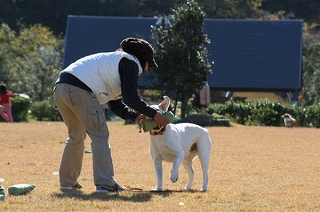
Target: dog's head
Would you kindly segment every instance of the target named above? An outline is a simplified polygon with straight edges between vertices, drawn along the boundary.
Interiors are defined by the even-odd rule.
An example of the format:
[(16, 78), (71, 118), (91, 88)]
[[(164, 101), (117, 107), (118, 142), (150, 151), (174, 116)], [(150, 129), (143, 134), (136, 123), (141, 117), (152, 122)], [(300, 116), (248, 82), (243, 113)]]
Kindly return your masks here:
[[(156, 105), (151, 105), (152, 108), (162, 113), (163, 114), (165, 114), (167, 112), (170, 105), (170, 98), (167, 96), (163, 96), (163, 100), (160, 104)], [(163, 133), (165, 129), (165, 127), (164, 127), (160, 129), (159, 127), (157, 127), (153, 128), (150, 132), (151, 135), (154, 135), (163, 134)]]
[(282, 114), (282, 118), (290, 118), (292, 116), (290, 114), (286, 113), (283, 115)]
[(163, 100), (160, 104), (156, 105), (151, 105), (152, 108), (157, 109), (155, 110), (162, 112), (160, 113), (165, 114), (167, 112), (170, 105), (170, 98), (167, 96), (163, 96)]
[(284, 120), (285, 126), (288, 127), (292, 127), (297, 126), (297, 122), (295, 118), (292, 117), (289, 113), (285, 113), (285, 114), (281, 116)]

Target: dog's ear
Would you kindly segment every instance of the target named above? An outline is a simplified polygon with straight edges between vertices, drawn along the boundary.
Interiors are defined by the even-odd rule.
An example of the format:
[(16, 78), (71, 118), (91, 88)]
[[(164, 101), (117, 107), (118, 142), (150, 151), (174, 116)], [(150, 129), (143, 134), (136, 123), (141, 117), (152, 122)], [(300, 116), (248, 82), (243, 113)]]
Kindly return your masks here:
[(170, 98), (167, 96), (163, 96), (163, 98), (164, 98), (162, 102), (158, 105), (160, 109), (164, 112), (168, 112), (167, 111), (170, 105)]

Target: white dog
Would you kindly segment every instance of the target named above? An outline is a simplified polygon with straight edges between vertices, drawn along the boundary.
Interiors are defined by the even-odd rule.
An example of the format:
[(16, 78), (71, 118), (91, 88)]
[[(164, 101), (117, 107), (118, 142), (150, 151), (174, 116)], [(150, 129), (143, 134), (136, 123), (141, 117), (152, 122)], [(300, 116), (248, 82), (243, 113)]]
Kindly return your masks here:
[[(171, 174), (171, 180), (173, 183), (177, 181), (179, 176), (178, 169), (181, 162), (188, 174), (188, 181), (185, 187), (186, 191), (191, 189), (194, 175), (194, 170), (192, 166), (194, 160), (198, 155), (201, 162), (203, 177), (202, 191), (207, 191), (208, 187), (208, 173), (211, 145), (212, 144), (208, 130), (195, 124), (187, 123), (181, 123), (177, 124), (169, 124), (164, 128), (161, 129), (157, 128), (150, 131), (150, 151), (154, 164), (157, 180), (157, 187), (151, 190), (155, 191), (159, 191), (163, 189), (162, 181), (163, 182), (162, 160), (173, 163)], [(170, 98), (164, 95), (164, 100), (158, 105), (152, 105), (152, 107), (164, 113), (167, 112), (170, 102)]]

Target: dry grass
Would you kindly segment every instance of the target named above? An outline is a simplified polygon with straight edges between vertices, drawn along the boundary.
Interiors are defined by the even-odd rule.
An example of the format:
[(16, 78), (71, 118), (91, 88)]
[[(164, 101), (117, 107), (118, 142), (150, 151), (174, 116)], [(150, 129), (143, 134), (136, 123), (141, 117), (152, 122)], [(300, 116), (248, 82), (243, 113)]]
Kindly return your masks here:
[(277, 93), (271, 92), (234, 92), (233, 95), (233, 97), (245, 97), (246, 99), (246, 101), (252, 101), (254, 102), (258, 100), (263, 100), (268, 99), (268, 101), (273, 102), (277, 102), (281, 101), (281, 99), (280, 97), (275, 94)]
[[(202, 181), (201, 170), (198, 159), (195, 163), (196, 175), (194, 185), (194, 191), (188, 192), (182, 190), (186, 182), (186, 172), (180, 167), (180, 180), (173, 185), (170, 181), (170, 164), (164, 162), (164, 186), (167, 190), (163, 192), (155, 193), (147, 191), (157, 185), (149, 150), (149, 135), (144, 133), (139, 133), (135, 125), (125, 125), (121, 122), (112, 122), (108, 124), (111, 133), (110, 140), (113, 150), (113, 157), (117, 182), (128, 187), (137, 187), (144, 190), (140, 192), (127, 191), (114, 194), (96, 195), (93, 183), (92, 173), (91, 154), (86, 154), (84, 159), (83, 168), (79, 181), (84, 187), (82, 193), (63, 194), (59, 191), (58, 176), (52, 173), (58, 169), (66, 135), (66, 128), (63, 123), (16, 123), (12, 124), (0, 123), (0, 150), (1, 154), (0, 165), (0, 177), (5, 179), (3, 185), (6, 189), (11, 185), (21, 183), (36, 184), (36, 189), (24, 196), (8, 196), (4, 202), (0, 202), (0, 211), (149, 211), (298, 211), (320, 211), (320, 158), (320, 129), (303, 128), (247, 127), (237, 125), (232, 127), (209, 127), (213, 143), (209, 174), (209, 191), (205, 193), (199, 192)], [(90, 149), (90, 143), (88, 138), (85, 146)]]

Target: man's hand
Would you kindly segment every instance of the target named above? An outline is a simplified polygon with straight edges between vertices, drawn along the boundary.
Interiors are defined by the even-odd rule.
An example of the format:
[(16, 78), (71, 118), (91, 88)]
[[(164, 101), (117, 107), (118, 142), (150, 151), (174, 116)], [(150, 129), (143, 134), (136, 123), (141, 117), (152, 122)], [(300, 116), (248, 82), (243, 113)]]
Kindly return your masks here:
[(141, 131), (141, 120), (145, 119), (145, 115), (141, 114), (140, 114), (136, 117), (135, 122), (138, 126), (139, 130), (140, 133)]
[(170, 123), (170, 121), (163, 115), (159, 112), (158, 111), (154, 117), (154, 121), (155, 120), (159, 128), (165, 127), (166, 125)]

